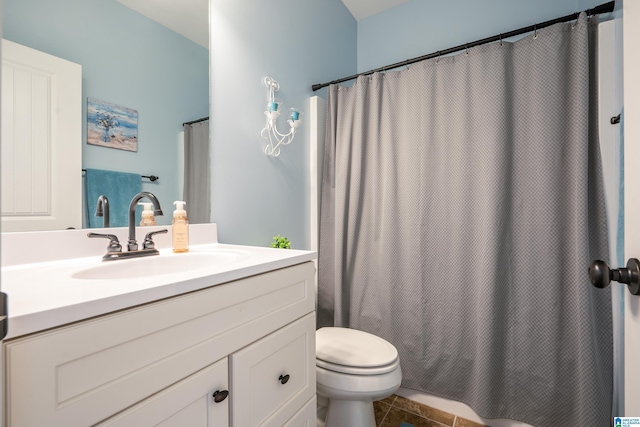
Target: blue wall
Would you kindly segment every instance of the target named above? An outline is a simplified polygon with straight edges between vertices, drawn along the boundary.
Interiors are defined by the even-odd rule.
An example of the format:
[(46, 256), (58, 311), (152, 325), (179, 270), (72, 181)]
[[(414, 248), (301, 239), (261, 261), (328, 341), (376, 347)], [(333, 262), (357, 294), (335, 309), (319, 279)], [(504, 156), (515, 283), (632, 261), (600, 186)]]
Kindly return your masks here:
[[(113, 170), (160, 176), (160, 180), (152, 184), (144, 180), (143, 189), (155, 193), (164, 208), (165, 216), (156, 218), (159, 224), (170, 223), (174, 200), (182, 199), (181, 178), (178, 167), (179, 147), (178, 142), (183, 122), (209, 116), (209, 63), (208, 50), (147, 18), (113, 0), (4, 0), (2, 14), (4, 38), (54, 55), (82, 65), (83, 79), (83, 167)], [(86, 97), (95, 98), (138, 110), (138, 152), (129, 152), (86, 144)]]
[[(340, 0), (307, 1), (277, 0), (266, 2), (259, 0), (211, 0), (211, 66), (212, 166), (212, 220), (218, 223), (221, 242), (267, 246), (273, 235), (280, 234), (290, 237), (295, 248), (309, 247), (308, 176), (308, 115), (293, 144), (283, 148), (280, 158), (270, 159), (261, 152), (265, 144), (258, 134), (265, 123), (263, 113), (266, 88), (261, 84), (264, 76), (274, 77), (282, 86), (277, 96), (285, 100), (285, 109), (295, 106), (308, 111), (308, 96), (325, 95), (324, 90), (314, 94), (309, 88), (312, 83), (321, 83), (399, 61), (583, 10), (601, 4), (604, 0), (458, 0), (454, 3), (414, 0), (356, 23)], [(281, 118), (280, 127), (286, 130), (287, 124)]]
[[(291, 238), (294, 248), (309, 248), (308, 173), (309, 115), (303, 116), (303, 124), (292, 144), (283, 148), (280, 158), (272, 159), (262, 153), (265, 143), (259, 135), (264, 123), (263, 109), (267, 92), (261, 81), (265, 75), (277, 79), (282, 87), (277, 96), (285, 101), (285, 109), (296, 106), (308, 112), (310, 95), (324, 95), (325, 91), (312, 92), (310, 86), (356, 73), (593, 7), (604, 0), (459, 0), (454, 3), (414, 0), (356, 23), (340, 0), (303, 1), (285, 0), (211, 0), (211, 52), (212, 220), (218, 223), (221, 242), (267, 246), (276, 233)], [(139, 110), (139, 150), (137, 154), (83, 144), (83, 166), (161, 175), (159, 184), (145, 184), (145, 189), (155, 192), (170, 213), (172, 201), (180, 197), (176, 164), (177, 140), (182, 122), (209, 115), (207, 91), (208, 51), (111, 0), (3, 0), (3, 37), (82, 64), (85, 110), (87, 95)], [(176, 77), (184, 79), (181, 85), (164, 83)], [(121, 76), (129, 77), (129, 84), (117, 83)], [(279, 127), (286, 130), (287, 124), (280, 118)], [(89, 10), (89, 5), (100, 8), (100, 12)], [(169, 214), (158, 221), (170, 221)], [(29, 20), (15, 18), (30, 15)], [(124, 19), (114, 16), (124, 12)]]
[[(268, 90), (262, 83), (263, 76), (269, 76), (279, 81), (281, 89), (276, 96), (284, 100), (284, 108), (297, 107), (308, 113), (312, 85), (356, 73), (356, 22), (340, 0), (241, 0), (211, 0), (211, 101), (212, 133), (212, 220), (217, 223), (221, 242), (267, 246), (275, 235), (280, 234), (290, 238), (293, 248), (304, 249), (309, 248), (309, 115), (305, 115), (294, 141), (283, 149), (279, 158), (273, 159), (262, 153), (265, 143), (259, 134), (265, 123), (264, 110)], [(281, 117), (279, 124), (281, 131), (289, 127)]]
[(416, 57), (531, 25), (585, 10), (606, 2), (606, 0), (474, 0), (436, 1), (413, 0), (396, 7), (362, 20), (358, 22), (358, 72), (363, 72), (397, 62)]

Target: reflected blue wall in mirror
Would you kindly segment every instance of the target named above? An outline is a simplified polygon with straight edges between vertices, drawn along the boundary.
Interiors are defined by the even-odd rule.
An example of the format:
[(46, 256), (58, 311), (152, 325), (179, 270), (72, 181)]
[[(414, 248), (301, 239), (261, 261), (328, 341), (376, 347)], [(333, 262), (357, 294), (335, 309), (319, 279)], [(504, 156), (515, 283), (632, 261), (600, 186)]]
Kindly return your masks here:
[[(113, 0), (2, 0), (3, 38), (37, 49), (82, 65), (83, 71), (83, 138), (82, 147), (83, 168), (94, 168), (160, 176), (159, 180), (153, 183), (143, 179), (143, 190), (155, 193), (168, 215), (156, 218), (159, 224), (170, 224), (172, 201), (182, 199), (182, 166), (178, 162), (182, 157), (179, 141), (182, 123), (209, 115), (209, 50), (176, 33)], [(87, 96), (136, 109), (139, 114), (139, 137), (137, 153), (86, 145), (86, 120)]]

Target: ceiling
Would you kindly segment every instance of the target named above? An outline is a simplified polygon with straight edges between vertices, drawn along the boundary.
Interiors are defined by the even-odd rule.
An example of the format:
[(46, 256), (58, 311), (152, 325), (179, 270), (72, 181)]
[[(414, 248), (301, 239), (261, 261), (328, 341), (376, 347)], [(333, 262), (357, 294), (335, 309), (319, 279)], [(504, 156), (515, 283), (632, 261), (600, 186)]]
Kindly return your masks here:
[(341, 0), (354, 17), (358, 21), (383, 11), (407, 2), (410, 0)]
[(208, 49), (209, 41), (209, 29), (208, 8), (209, 0), (183, 0), (179, 1), (173, 0), (116, 0), (120, 3), (163, 25), (202, 46)]
[[(204, 47), (208, 48), (209, 39), (208, 16), (208, 6), (209, 0), (184, 0), (180, 1), (170, 0), (116, 0), (122, 4), (165, 26)], [(341, 0), (357, 21), (404, 3), (411, 0)]]

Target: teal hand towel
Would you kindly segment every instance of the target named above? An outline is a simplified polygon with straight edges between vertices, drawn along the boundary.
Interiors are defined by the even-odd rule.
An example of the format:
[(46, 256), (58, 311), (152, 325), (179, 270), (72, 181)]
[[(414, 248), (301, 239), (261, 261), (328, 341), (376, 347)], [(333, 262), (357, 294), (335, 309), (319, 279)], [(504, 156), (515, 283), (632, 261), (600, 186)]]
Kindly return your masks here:
[[(110, 227), (119, 227), (128, 226), (128, 212), (130, 203), (134, 196), (142, 190), (141, 175), (136, 174), (95, 169), (86, 169), (86, 177), (87, 223), (89, 228), (98, 228), (103, 227), (103, 217), (96, 217), (95, 213), (97, 201), (100, 195), (106, 196), (108, 200), (110, 216)], [(139, 211), (136, 217), (136, 225), (141, 220)]]

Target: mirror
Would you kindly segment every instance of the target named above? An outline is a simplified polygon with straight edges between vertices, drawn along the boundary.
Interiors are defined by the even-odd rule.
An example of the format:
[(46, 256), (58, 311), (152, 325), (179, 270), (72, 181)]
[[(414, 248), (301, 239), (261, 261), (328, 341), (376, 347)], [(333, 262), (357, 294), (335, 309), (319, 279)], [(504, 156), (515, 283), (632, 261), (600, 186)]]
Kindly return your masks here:
[[(170, 224), (173, 200), (182, 200), (183, 170), (182, 162), (183, 154), (182, 137), (183, 123), (209, 116), (208, 0), (193, 0), (181, 2), (164, 2), (155, 0), (2, 0), (2, 37), (6, 39), (78, 64), (82, 65), (82, 140), (78, 148), (82, 153), (82, 169), (91, 168), (158, 176), (157, 181), (142, 178), (142, 191), (152, 191), (160, 201), (166, 215), (155, 218), (159, 225)], [(90, 98), (134, 110), (138, 113), (137, 152), (87, 144), (87, 101)], [(180, 34), (159, 23), (168, 17), (178, 21), (173, 28), (183, 27), (196, 32), (188, 35), (198, 43)], [(83, 209), (83, 225), (87, 224), (87, 205), (92, 216), (97, 200), (83, 200), (80, 206), (73, 209)]]

